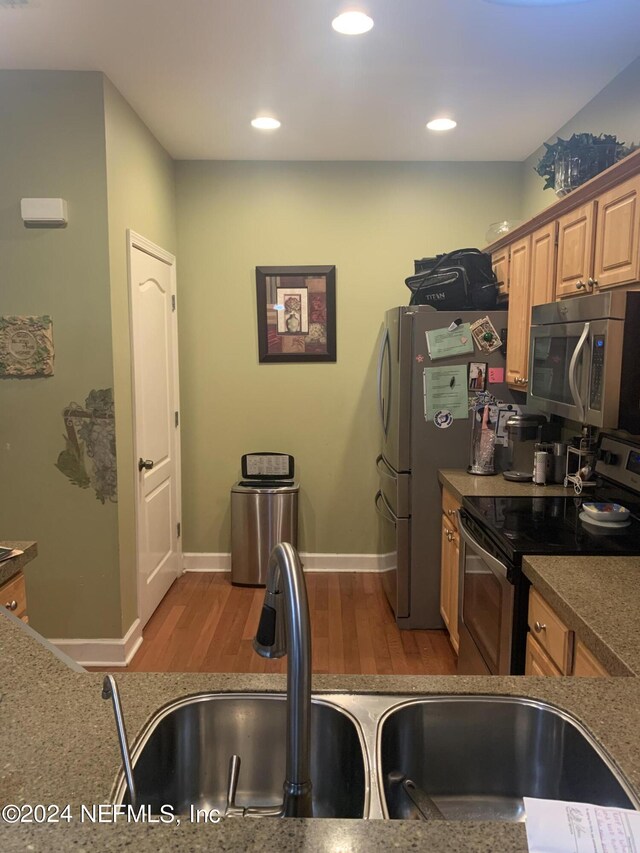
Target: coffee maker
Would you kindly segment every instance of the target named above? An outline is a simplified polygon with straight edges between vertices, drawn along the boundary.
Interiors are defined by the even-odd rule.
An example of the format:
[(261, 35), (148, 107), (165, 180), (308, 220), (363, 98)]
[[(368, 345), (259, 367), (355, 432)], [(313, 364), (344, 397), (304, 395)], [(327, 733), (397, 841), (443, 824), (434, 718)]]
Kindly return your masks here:
[(532, 480), (533, 474), (536, 445), (544, 439), (543, 432), (549, 425), (545, 416), (533, 414), (512, 414), (506, 422), (507, 443), (510, 466), (510, 470), (503, 471), (503, 477), (508, 480), (518, 482), (528, 482)]

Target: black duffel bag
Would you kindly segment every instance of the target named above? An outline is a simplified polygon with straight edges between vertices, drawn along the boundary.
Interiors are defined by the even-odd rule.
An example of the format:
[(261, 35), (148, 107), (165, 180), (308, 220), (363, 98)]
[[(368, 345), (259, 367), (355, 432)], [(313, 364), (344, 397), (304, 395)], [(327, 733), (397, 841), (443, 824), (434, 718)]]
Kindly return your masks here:
[(490, 256), (474, 248), (465, 248), (436, 256), (415, 261), (415, 274), (404, 281), (411, 291), (410, 305), (430, 305), (439, 310), (477, 310), (486, 311), (493, 310), (497, 303), (497, 279), (492, 269)]

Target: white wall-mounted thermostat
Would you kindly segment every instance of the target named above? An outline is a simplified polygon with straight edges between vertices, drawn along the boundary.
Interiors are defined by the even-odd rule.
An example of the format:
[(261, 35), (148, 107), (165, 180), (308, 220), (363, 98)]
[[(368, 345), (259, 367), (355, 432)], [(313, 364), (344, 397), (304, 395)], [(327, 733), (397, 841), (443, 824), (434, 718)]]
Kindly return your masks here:
[(21, 201), (21, 213), (25, 226), (30, 227), (64, 227), (68, 222), (67, 207), (67, 203), (64, 199), (58, 198), (23, 198)]

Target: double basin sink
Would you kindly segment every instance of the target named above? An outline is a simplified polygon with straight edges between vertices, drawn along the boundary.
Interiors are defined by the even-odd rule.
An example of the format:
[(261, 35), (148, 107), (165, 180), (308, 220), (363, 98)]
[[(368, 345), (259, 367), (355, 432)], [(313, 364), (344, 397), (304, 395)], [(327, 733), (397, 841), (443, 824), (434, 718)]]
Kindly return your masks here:
[[(523, 796), (587, 802), (635, 809), (640, 807), (623, 775), (578, 720), (551, 705), (527, 699), (489, 696), (438, 696), (417, 698), (356, 694), (333, 694), (313, 697), (311, 720), (311, 758), (314, 818), (360, 818), (482, 820), (523, 820)], [(195, 695), (164, 706), (148, 723), (131, 752), (139, 802), (159, 811), (162, 804), (171, 804), (176, 814), (188, 813), (191, 807), (224, 813), (230, 756), (240, 754), (241, 764), (236, 800), (237, 806), (277, 805), (281, 802), (285, 768), (286, 702), (280, 694), (218, 694)], [(115, 802), (127, 802), (126, 784), (122, 777), (116, 782)]]

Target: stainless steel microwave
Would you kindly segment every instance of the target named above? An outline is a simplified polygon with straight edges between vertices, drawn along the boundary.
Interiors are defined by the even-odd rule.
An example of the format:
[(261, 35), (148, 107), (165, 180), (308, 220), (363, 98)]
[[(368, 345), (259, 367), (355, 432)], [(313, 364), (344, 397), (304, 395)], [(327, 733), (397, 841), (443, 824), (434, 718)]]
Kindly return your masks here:
[(532, 308), (530, 343), (527, 404), (542, 412), (558, 415), (580, 423), (608, 429), (624, 429), (633, 434), (640, 434), (640, 292), (617, 292), (613, 291), (564, 300)]

